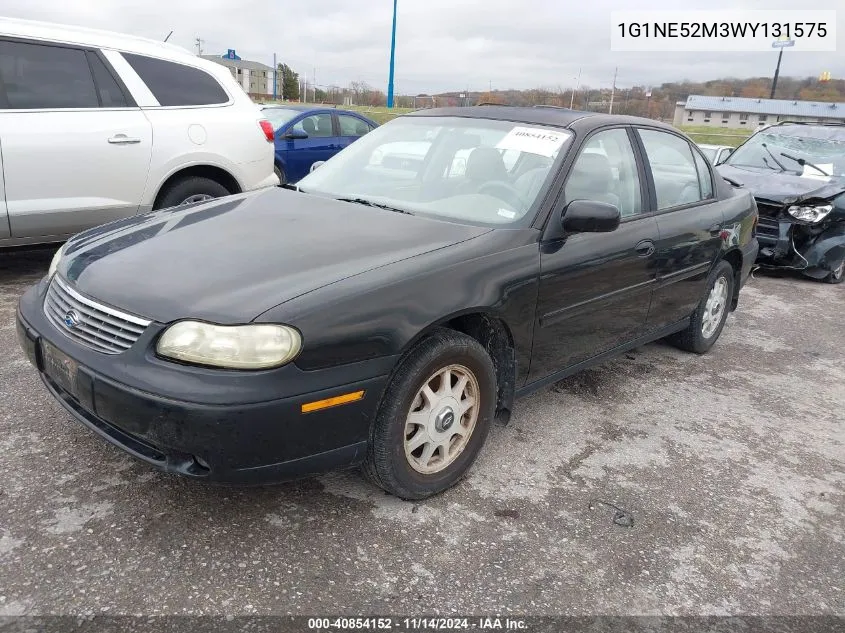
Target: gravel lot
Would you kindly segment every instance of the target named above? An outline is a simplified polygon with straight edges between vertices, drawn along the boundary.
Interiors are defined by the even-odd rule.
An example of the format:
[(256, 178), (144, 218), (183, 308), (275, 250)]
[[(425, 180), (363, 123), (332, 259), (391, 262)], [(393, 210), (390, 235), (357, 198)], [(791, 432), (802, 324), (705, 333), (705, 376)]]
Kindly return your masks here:
[[(448, 493), (417, 505), (386, 496), (349, 471), (271, 488), (241, 489), (212, 487), (156, 473), (97, 438), (54, 403), (17, 347), (14, 325), (16, 301), (25, 288), (46, 271), (52, 251), (0, 253), (0, 614), (406, 614), (464, 613), (567, 614), (845, 614), (845, 287), (758, 273), (746, 288), (716, 348), (706, 357), (687, 355), (663, 344), (652, 344), (521, 401), (509, 426), (495, 428), (470, 477)], [(611, 502), (627, 513), (615, 524), (615, 509), (593, 500)]]

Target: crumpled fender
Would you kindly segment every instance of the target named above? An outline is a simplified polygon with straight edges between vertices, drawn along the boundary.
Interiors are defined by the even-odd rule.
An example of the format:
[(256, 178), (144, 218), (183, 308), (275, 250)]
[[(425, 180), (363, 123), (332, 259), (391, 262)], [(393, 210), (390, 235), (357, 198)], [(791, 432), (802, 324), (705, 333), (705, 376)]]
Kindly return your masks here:
[(824, 278), (845, 256), (845, 222), (836, 222), (816, 238), (812, 245), (800, 254), (808, 261), (808, 269), (803, 273), (814, 278)]

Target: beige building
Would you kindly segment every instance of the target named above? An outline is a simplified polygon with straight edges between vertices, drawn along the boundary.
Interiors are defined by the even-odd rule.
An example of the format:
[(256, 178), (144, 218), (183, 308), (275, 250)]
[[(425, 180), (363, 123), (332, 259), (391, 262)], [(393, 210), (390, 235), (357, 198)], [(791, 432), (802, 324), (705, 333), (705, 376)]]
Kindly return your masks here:
[[(227, 67), (238, 82), (248, 94), (258, 98), (274, 96), (273, 84), (274, 76), (274, 70), (271, 66), (258, 62), (241, 59), (231, 48), (225, 55), (203, 55), (202, 57)], [(276, 95), (280, 96), (282, 92), (282, 79), (280, 73), (276, 73)]]
[(753, 128), (782, 121), (823, 122), (836, 122), (845, 123), (845, 103), (760, 99), (751, 98), (690, 95), (687, 100), (676, 103), (673, 124), (677, 126), (704, 126), (734, 128)]

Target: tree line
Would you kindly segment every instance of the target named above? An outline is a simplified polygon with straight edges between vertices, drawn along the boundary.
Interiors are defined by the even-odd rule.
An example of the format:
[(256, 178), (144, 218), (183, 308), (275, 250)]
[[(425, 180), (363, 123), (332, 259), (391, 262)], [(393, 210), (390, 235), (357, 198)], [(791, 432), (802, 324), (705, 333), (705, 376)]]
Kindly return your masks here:
[[(577, 90), (560, 86), (556, 88), (542, 87), (519, 90), (514, 89), (489, 91), (447, 92), (430, 95), (396, 95), (394, 102), (397, 107), (459, 106), (492, 103), (520, 106), (546, 105), (596, 111), (609, 111), (613, 99), (613, 113), (664, 119), (672, 119), (676, 102), (685, 100), (690, 95), (725, 96), (759, 98), (769, 98), (772, 81), (770, 77), (724, 78), (701, 82), (667, 82), (655, 87), (639, 86), (611, 89), (582, 86)], [(290, 101), (305, 101), (338, 105), (348, 104), (381, 107), (386, 105), (386, 93), (362, 81), (352, 81), (347, 86), (309, 84), (307, 94), (300, 94), (303, 87), (299, 74), (286, 64), (280, 63), (277, 67), (281, 77), (282, 99)], [(845, 102), (845, 80), (808, 77), (779, 77), (775, 99), (803, 100), (827, 102)]]

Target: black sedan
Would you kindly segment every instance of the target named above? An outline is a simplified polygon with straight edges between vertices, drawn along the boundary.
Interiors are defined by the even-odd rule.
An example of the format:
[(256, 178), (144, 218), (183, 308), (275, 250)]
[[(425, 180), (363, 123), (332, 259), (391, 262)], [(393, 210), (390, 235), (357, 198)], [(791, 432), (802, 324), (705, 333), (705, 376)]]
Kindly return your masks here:
[(804, 276), (834, 284), (845, 282), (845, 123), (826, 124), (782, 122), (757, 131), (717, 169), (724, 178), (747, 189), (755, 196), (760, 214), (758, 231), (760, 244), (758, 263), (762, 267), (787, 269), (801, 272)]
[(20, 343), (51, 394), (82, 423), (128, 453), (166, 471), (219, 482), (264, 483), (360, 464), (375, 483), (403, 498), (421, 499), (453, 485), (474, 462), (496, 417), (505, 423), (516, 398), (636, 346), (667, 336), (684, 350), (703, 354), (716, 342), (757, 254), (755, 204), (749, 194), (717, 177), (697, 147), (673, 128), (648, 120), (554, 109), (483, 106), (471, 108), (428, 110), (397, 118), (367, 135), (312, 172), (295, 187), (239, 195), (114, 222), (73, 237), (57, 254), (46, 277), (22, 296), (17, 317)]

